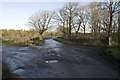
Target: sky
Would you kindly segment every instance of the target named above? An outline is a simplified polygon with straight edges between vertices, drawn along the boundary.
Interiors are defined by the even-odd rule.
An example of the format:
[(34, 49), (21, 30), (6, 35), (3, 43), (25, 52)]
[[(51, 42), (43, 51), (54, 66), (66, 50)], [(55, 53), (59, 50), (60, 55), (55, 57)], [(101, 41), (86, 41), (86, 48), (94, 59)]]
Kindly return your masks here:
[(30, 28), (26, 25), (28, 20), (30, 16), (34, 15), (36, 12), (44, 10), (54, 10), (62, 7), (64, 4), (63, 2), (3, 2), (5, 3), (1, 3), (0, 6), (0, 29), (28, 29)]
[[(30, 28), (25, 24), (27, 24), (29, 17), (35, 14), (36, 12), (44, 10), (56, 10), (62, 7), (63, 6), (64, 6), (66, 0), (49, 0), (51, 1), (47, 0), (38, 0), (40, 1), (36, 0), (3, 0), (5, 1), (1, 0), (0, 3), (0, 29), (23, 29), (27, 30)], [(85, 4), (85, 2), (89, 2), (93, 0), (84, 0), (84, 3), (82, 4)], [(83, 2), (83, 0), (79, 0), (82, 2)], [(77, 1), (75, 0), (70, 0), (73, 1)]]

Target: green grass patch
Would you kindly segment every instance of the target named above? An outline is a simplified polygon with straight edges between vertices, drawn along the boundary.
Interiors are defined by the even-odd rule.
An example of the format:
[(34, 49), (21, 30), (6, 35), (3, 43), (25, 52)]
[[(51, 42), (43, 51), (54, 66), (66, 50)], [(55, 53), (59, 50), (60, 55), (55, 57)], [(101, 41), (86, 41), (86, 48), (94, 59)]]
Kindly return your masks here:
[(35, 46), (42, 45), (43, 44), (43, 40), (32, 40), (31, 42), (25, 43), (15, 43), (15, 41), (6, 40), (2, 40), (2, 44), (0, 44), (0, 46), (23, 46), (21, 47), (28, 46)]
[(116, 59), (120, 61), (120, 53), (119, 49), (120, 51), (120, 46), (114, 46), (112, 47), (108, 47), (106, 50), (105, 48), (105, 52), (111, 55), (116, 58)]
[(2, 46), (11, 46), (15, 45), (14, 41), (6, 40), (2, 40)]
[(2, 45), (0, 46), (29, 46), (27, 44), (21, 43), (15, 43), (14, 41), (8, 40), (2, 40)]

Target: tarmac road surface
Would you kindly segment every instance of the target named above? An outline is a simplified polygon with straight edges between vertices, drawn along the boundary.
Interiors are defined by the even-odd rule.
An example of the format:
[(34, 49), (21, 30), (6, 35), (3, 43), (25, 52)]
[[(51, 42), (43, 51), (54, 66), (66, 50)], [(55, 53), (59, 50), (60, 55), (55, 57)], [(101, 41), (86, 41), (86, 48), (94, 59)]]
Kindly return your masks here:
[(118, 73), (119, 67), (118, 66), (111, 63), (106, 60), (101, 56), (98, 54), (102, 53), (100, 49), (98, 47), (86, 46), (80, 46), (66, 45), (62, 43), (56, 41), (52, 39), (46, 39), (44, 44), (43, 46), (27, 47), (6, 47), (2, 47), (2, 60), (3, 62), (14, 75), (20, 78), (117, 78), (120, 76), (119, 71)]

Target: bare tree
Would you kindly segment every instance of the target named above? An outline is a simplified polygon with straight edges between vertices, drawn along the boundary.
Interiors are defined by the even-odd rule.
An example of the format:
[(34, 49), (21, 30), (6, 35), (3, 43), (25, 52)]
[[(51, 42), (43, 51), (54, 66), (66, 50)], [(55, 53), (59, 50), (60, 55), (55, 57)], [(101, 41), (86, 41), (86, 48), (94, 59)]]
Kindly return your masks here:
[[(71, 38), (71, 34), (73, 26), (74, 18), (76, 14), (76, 11), (78, 7), (78, 2), (68, 2), (62, 7), (64, 8), (61, 8), (57, 14), (54, 19), (56, 19), (58, 22), (60, 27), (63, 27), (59, 29), (63, 29), (65, 30), (62, 30), (64, 35), (64, 37), (69, 38)], [(60, 24), (61, 24), (61, 25), (60, 26)]]
[(99, 25), (100, 24), (99, 21), (100, 23), (99, 17), (100, 19), (99, 10), (98, 3), (96, 2), (92, 2), (91, 4), (90, 2), (89, 8), (89, 12), (90, 16), (89, 14), (89, 20), (92, 27), (91, 26), (91, 31), (93, 35), (94, 40), (95, 39), (98, 39), (99, 37), (99, 32), (100, 32), (99, 28), (100, 30)]
[(54, 15), (55, 12), (51, 11), (42, 11), (44, 12), (39, 12), (36, 14), (30, 17), (28, 23), (29, 26), (33, 28), (31, 29), (36, 29), (34, 30), (38, 31), (39, 34), (44, 34), (42, 33), (48, 29), (48, 28), (53, 15)]
[[(67, 37), (67, 33), (66, 28), (65, 28), (67, 24), (66, 25), (67, 21), (67, 17), (63, 11), (63, 9), (61, 9), (55, 14), (57, 15), (54, 15), (53, 19), (55, 19), (58, 24), (58, 29), (61, 29), (60, 30), (64, 36), (62, 37)], [(60, 27), (61, 27), (62, 28), (60, 28)]]
[(77, 35), (80, 30), (80, 28), (83, 28), (85, 34), (85, 21), (84, 23), (85, 18), (85, 14), (84, 7), (83, 6), (79, 6), (81, 7), (77, 9), (75, 15), (73, 19), (73, 21), (72, 25), (76, 34), (77, 37)]
[(109, 0), (108, 2), (103, 2), (102, 5), (104, 6), (102, 6), (104, 10), (108, 11), (109, 16), (109, 20), (108, 33), (109, 41), (109, 45), (113, 45), (111, 44), (112, 40), (112, 27), (113, 17), (115, 13), (119, 11), (120, 5), (120, 1), (116, 2), (113, 2), (113, 0)]
[(101, 30), (104, 31), (102, 32), (106, 34), (106, 33), (108, 29), (107, 28), (109, 24), (108, 25), (109, 21), (108, 16), (109, 18), (108, 12), (102, 9), (100, 11), (100, 18), (101, 16), (100, 20), (101, 24)]
[(82, 7), (82, 19), (83, 17), (82, 21), (83, 19), (82, 24), (82, 28), (84, 32), (85, 35), (86, 31), (86, 24), (88, 23), (87, 16), (88, 15), (87, 11), (86, 6), (82, 6), (81, 9)]
[(68, 30), (68, 36), (70, 39), (71, 35), (72, 27), (73, 17), (75, 16), (76, 10), (78, 7), (78, 2), (70, 2), (66, 3), (67, 4), (63, 7), (63, 11), (67, 18), (66, 22), (68, 25), (67, 24)]
[(118, 16), (118, 45), (120, 45), (120, 9), (119, 7)]

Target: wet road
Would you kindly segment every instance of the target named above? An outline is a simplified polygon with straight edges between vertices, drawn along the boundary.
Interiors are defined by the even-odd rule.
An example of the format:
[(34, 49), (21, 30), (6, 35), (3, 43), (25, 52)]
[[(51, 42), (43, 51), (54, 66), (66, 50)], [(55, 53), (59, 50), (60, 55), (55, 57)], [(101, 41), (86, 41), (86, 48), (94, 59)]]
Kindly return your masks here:
[(18, 77), (23, 78), (118, 78), (119, 76), (118, 70), (118, 66), (116, 66), (112, 67), (113, 64), (110, 63), (103, 59), (102, 58), (101, 56), (98, 56), (101, 52), (99, 48), (95, 47), (85, 46), (76, 46), (66, 45), (58, 42), (52, 39), (47, 39), (46, 38), (45, 43), (43, 46), (27, 47), (3, 47), (2, 49), (2, 53), (3, 63), (9, 68), (12, 73)]
[[(2, 77), (2, 47), (0, 47), (0, 80)], [(1, 40), (0, 43), (1, 45)]]

